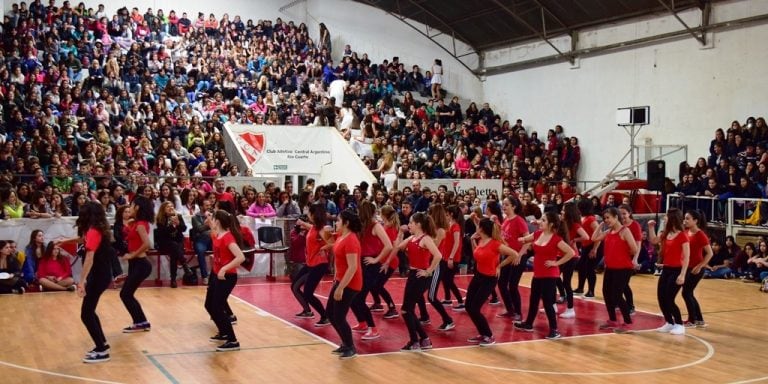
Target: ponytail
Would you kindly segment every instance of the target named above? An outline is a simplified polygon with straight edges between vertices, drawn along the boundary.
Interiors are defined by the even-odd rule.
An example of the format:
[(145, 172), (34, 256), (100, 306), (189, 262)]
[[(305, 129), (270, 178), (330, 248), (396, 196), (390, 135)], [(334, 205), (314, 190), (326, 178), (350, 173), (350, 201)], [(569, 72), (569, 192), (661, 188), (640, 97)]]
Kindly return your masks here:
[(244, 248), (244, 241), (240, 230), (240, 226), (238, 221), (236, 217), (225, 210), (220, 209), (215, 212), (214, 217), (220, 224), (223, 229), (229, 231), (233, 236), (237, 244), (240, 248)]

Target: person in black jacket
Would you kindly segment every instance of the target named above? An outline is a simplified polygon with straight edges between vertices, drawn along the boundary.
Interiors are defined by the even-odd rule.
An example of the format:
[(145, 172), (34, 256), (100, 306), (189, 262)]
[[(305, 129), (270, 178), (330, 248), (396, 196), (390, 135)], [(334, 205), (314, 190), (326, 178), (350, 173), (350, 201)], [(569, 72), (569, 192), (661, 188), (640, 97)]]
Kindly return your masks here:
[(184, 255), (184, 233), (187, 227), (180, 214), (176, 213), (173, 202), (167, 201), (161, 204), (156, 217), (156, 227), (154, 235), (155, 246), (161, 253), (169, 255), (170, 259), (169, 266), (170, 280), (170, 284), (172, 288), (178, 287), (176, 281), (178, 265), (180, 261), (185, 264)]

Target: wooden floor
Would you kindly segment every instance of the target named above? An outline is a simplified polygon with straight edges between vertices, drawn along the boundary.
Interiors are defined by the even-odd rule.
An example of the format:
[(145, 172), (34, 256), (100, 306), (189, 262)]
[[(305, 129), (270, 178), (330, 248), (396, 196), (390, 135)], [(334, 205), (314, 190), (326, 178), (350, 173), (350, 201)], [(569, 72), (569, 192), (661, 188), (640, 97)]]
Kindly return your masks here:
[[(207, 339), (215, 330), (203, 308), (204, 288), (146, 288), (139, 291), (138, 296), (152, 322), (153, 331), (139, 334), (122, 334), (119, 330), (130, 322), (116, 290), (107, 291), (98, 308), (112, 351), (112, 362), (93, 365), (83, 364), (80, 358), (92, 344), (79, 319), (80, 300), (72, 292), (0, 296), (0, 383), (82, 383), (86, 382), (155, 383), (413, 383), (424, 382), (447, 383), (556, 382), (579, 383), (735, 383), (768, 382), (768, 366), (765, 355), (768, 345), (768, 294), (759, 293), (757, 285), (730, 280), (703, 280), (697, 291), (709, 328), (691, 330), (683, 337), (649, 331), (627, 335), (605, 334), (568, 338), (554, 341), (542, 340), (501, 344), (489, 348), (465, 347), (435, 350), (424, 353), (394, 353), (362, 356), (344, 362), (329, 353), (333, 346), (236, 298), (229, 300), (240, 321), (236, 329), (243, 348), (240, 352), (217, 353)], [(636, 276), (632, 281), (638, 310), (658, 313), (654, 276)]]

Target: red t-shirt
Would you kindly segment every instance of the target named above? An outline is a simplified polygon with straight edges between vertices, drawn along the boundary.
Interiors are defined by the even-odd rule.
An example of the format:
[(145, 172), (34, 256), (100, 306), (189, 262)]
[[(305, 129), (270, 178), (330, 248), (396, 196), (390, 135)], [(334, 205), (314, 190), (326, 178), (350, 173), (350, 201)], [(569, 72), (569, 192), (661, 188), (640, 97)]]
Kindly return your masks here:
[(306, 262), (307, 266), (312, 267), (325, 263), (328, 263), (328, 256), (326, 251), (320, 249), (327, 244), (320, 234), (321, 231), (317, 230), (315, 226), (312, 226), (308, 231), (306, 235)]
[[(397, 238), (399, 232), (399, 228), (395, 227), (385, 226), (384, 228), (385, 232), (390, 240), (390, 241), (394, 242)], [(399, 258), (396, 254), (391, 257), (389, 264), (389, 267), (394, 270), (399, 267)]]
[(255, 247), (256, 241), (253, 232), (249, 227), (245, 226), (240, 226), (240, 230), (244, 245), (251, 248)]
[(521, 251), (523, 244), (517, 240), (528, 232), (528, 226), (524, 218), (517, 214), (514, 218), (508, 218), (502, 223), (501, 232), (502, 237), (506, 242), (509, 247), (518, 252)]
[(703, 251), (706, 246), (709, 245), (709, 239), (702, 229), (695, 233), (696, 234), (686, 233), (689, 237), (690, 243), (690, 256), (689, 261), (688, 268), (692, 268), (694, 267), (703, 261)]
[(412, 238), (407, 245), (407, 254), (409, 262), (411, 269), (421, 269), (425, 270), (430, 266), (431, 255), (430, 251), (426, 248), (421, 247), (420, 242), (424, 235)]
[(544, 245), (538, 245), (536, 242), (543, 233), (541, 230), (537, 230), (534, 234), (534, 241), (532, 245), (534, 252), (534, 265), (533, 270), (534, 274), (534, 278), (556, 278), (560, 276), (560, 271), (558, 266), (548, 267), (544, 264), (548, 260), (556, 261), (560, 254), (561, 253), (558, 247), (559, 242), (563, 240), (559, 235), (553, 233), (549, 241)]
[(361, 253), (363, 257), (375, 257), (379, 255), (384, 246), (382, 242), (377, 235), (372, 232), (375, 227), (375, 223), (363, 229), (362, 236), (360, 241), (361, 245)]
[(140, 248), (144, 244), (139, 234), (138, 229), (139, 227), (143, 227), (147, 235), (149, 234), (150, 224), (146, 221), (135, 221), (126, 226), (126, 236), (127, 248), (128, 252), (133, 252)]
[[(452, 223), (447, 232), (445, 237), (441, 243), (439, 249), (443, 260), (448, 261), (452, 250), (455, 244), (454, 237), (456, 233), (461, 234), (461, 229), (458, 223)], [(462, 244), (461, 237), (459, 237), (458, 248), (454, 256), (453, 262), (457, 263), (461, 261)]]
[(610, 231), (604, 239), (604, 252), (605, 268), (614, 270), (623, 269), (633, 269), (634, 267), (632, 261), (634, 256), (630, 251), (629, 244), (621, 238), (621, 233), (626, 228), (622, 227), (618, 232)]
[(483, 275), (494, 277), (496, 276), (496, 269), (500, 262), (500, 254), (499, 249), (503, 243), (497, 240), (491, 239), (484, 245), (478, 245), (475, 249), (473, 255), (475, 259), (477, 272)]
[(672, 240), (668, 239), (665, 234), (664, 240), (663, 253), (663, 265), (667, 267), (679, 268), (682, 267), (683, 251), (682, 252), (683, 244), (691, 242), (684, 230), (676, 235)]
[(40, 278), (51, 276), (61, 279), (73, 277), (70, 262), (65, 258), (60, 256), (57, 260), (46, 258), (41, 259), (38, 266), (37, 277)]
[(347, 287), (358, 292), (362, 289), (362, 272), (360, 265), (361, 245), (357, 235), (350, 233), (342, 239), (339, 234), (333, 248), (335, 264), (335, 280), (340, 281), (346, 273), (350, 266), (347, 263), (347, 255), (351, 253), (357, 255), (354, 259), (357, 264), (357, 267), (353, 276)]
[(588, 239), (581, 242), (583, 248), (591, 245), (593, 243), (591, 239), (595, 229), (592, 224), (597, 221), (594, 215), (589, 215), (582, 218), (582, 224), (581, 222), (582, 227), (588, 235)]
[(636, 243), (637, 243), (641, 242), (642, 238), (642, 229), (640, 225), (637, 221), (633, 220), (627, 227), (628, 227), (632, 235), (632, 236)]
[(85, 240), (85, 247), (86, 251), (91, 251), (96, 252), (100, 245), (102, 238), (102, 234), (97, 230), (93, 228), (89, 228), (86, 233)]
[[(220, 236), (213, 238), (213, 273), (218, 274), (222, 267), (234, 260), (234, 256), (230, 250), (229, 245), (236, 242), (234, 236), (228, 231)], [(236, 267), (225, 271), (225, 274), (237, 274)]]

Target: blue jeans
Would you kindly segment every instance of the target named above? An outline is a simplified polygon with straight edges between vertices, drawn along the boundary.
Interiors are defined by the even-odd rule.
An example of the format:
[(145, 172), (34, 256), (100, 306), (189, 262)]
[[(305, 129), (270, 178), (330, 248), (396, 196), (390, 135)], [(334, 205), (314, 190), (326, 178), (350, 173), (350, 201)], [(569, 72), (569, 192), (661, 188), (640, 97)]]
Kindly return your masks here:
[(712, 271), (708, 270), (704, 270), (704, 276), (708, 278), (726, 278), (726, 276), (732, 274), (733, 272), (730, 268), (726, 267)]
[(206, 253), (212, 249), (212, 239), (208, 236), (202, 236), (195, 240), (193, 245), (197, 258), (201, 276), (202, 279), (208, 277), (208, 272), (206, 260)]

